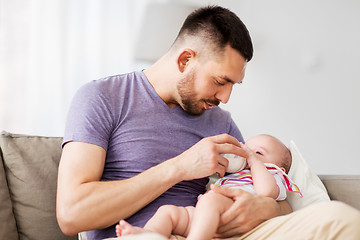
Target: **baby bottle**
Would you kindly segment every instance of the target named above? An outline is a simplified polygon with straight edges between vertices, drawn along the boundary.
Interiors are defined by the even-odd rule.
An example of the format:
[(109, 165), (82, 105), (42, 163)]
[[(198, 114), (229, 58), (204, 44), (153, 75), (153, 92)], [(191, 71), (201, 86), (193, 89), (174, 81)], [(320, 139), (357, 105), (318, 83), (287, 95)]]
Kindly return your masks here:
[(231, 173), (237, 172), (245, 168), (246, 164), (247, 164), (246, 159), (240, 156), (232, 154), (223, 154), (222, 156), (226, 158), (229, 162), (228, 167), (226, 171), (226, 172)]

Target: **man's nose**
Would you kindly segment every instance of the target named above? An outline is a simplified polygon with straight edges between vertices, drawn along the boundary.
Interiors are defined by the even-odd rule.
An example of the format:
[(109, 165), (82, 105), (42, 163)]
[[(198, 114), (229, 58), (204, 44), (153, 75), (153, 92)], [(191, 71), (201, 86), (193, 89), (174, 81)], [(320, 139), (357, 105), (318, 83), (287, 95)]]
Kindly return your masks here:
[(219, 90), (215, 96), (218, 100), (219, 100), (224, 104), (226, 104), (228, 101), (230, 97), (232, 90), (233, 85), (232, 84), (228, 84), (226, 85), (221, 87), (221, 89)]

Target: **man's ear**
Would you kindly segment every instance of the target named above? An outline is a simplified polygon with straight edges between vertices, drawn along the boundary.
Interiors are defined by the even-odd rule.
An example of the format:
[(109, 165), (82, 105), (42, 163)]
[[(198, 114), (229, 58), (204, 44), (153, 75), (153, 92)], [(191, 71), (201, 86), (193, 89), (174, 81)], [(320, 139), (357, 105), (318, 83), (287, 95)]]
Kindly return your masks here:
[(189, 61), (193, 58), (195, 57), (195, 53), (192, 49), (186, 48), (188, 49), (183, 50), (179, 55), (177, 63), (179, 71), (183, 73), (188, 65)]

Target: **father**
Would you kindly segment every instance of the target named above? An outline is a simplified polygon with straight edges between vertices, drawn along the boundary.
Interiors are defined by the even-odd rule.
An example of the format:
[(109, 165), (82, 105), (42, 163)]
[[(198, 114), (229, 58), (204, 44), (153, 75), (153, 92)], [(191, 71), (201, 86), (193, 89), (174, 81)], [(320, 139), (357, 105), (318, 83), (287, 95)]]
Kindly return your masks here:
[[(122, 218), (137, 226), (143, 226), (161, 205), (170, 204), (182, 206), (195, 205), (199, 194), (204, 193), (208, 176), (217, 173), (223, 177), (228, 161), (220, 155), (226, 153), (243, 155), (239, 142), (243, 142), (243, 137), (228, 113), (217, 106), (220, 102), (227, 103), (234, 85), (243, 81), (247, 62), (251, 60), (253, 53), (251, 38), (244, 24), (234, 13), (222, 7), (213, 6), (198, 9), (187, 17), (175, 41), (168, 52), (147, 70), (109, 77), (88, 83), (79, 89), (73, 100), (69, 113), (63, 144), (63, 152), (59, 168), (57, 203), (57, 214), (59, 225), (65, 234), (72, 235), (89, 229), (88, 239), (100, 239), (115, 236), (114, 225)], [(279, 202), (240, 191), (216, 189), (235, 200), (234, 209), (230, 209), (222, 216), (221, 225), (218, 230), (219, 236), (228, 236), (246, 232), (268, 219), (292, 212), (286, 201)]]

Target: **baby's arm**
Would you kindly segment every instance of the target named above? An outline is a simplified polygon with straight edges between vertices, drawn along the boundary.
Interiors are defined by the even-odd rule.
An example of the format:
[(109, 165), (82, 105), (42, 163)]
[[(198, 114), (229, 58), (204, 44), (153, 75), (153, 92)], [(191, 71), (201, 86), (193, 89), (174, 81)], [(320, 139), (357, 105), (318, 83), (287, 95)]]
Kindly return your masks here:
[(263, 162), (258, 159), (255, 153), (248, 148), (244, 145), (242, 143), (242, 148), (248, 153), (247, 162), (251, 170), (251, 173), (253, 181), (254, 188), (256, 193), (261, 196), (268, 197), (275, 199), (278, 197), (279, 193), (279, 188), (274, 177), (267, 169)]

